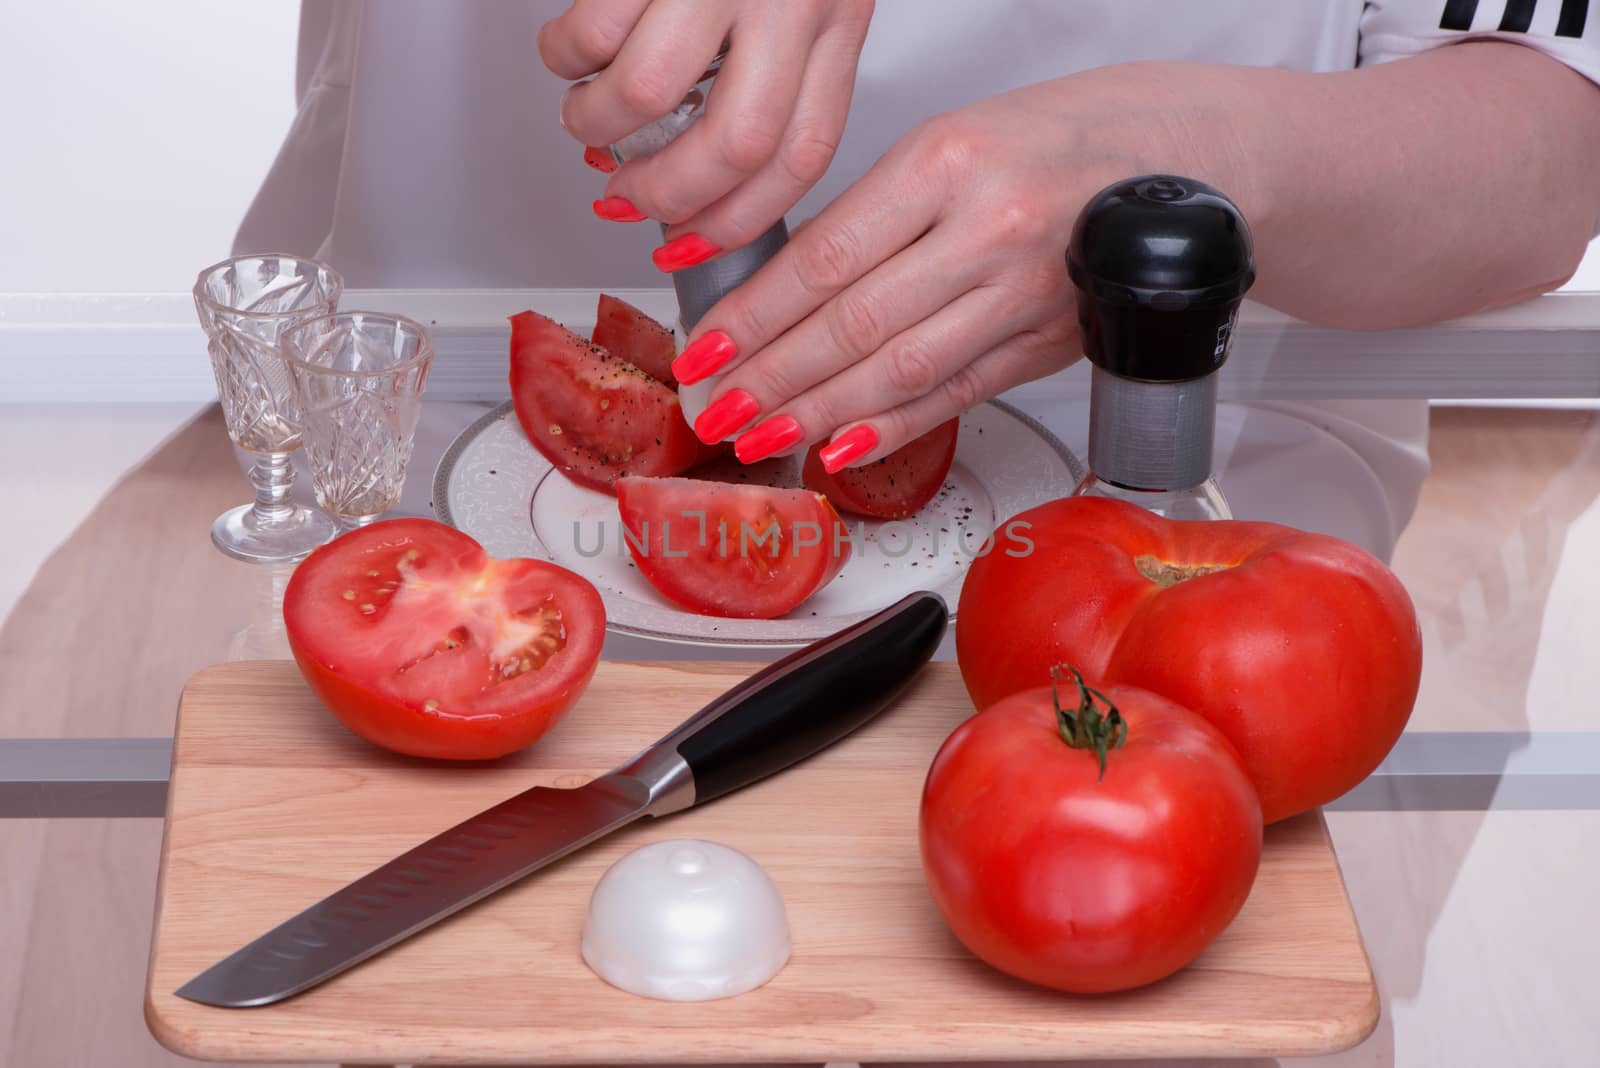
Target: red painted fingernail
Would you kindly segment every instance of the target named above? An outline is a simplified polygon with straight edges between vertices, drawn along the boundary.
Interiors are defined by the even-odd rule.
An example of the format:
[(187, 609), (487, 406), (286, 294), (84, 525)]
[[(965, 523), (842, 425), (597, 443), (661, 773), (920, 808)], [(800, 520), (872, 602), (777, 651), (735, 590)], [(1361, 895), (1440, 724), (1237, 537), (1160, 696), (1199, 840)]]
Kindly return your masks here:
[(879, 439), (877, 432), (871, 426), (861, 425), (846, 431), (820, 450), (818, 455), (826, 472), (832, 475), (868, 453), (877, 446)]
[(699, 264), (719, 254), (723, 250), (696, 233), (688, 233), (675, 238), (652, 252), (653, 263), (662, 271), (669, 273)]
[(620, 222), (635, 222), (644, 220), (648, 217), (626, 198), (613, 196), (593, 201), (593, 212), (601, 219)]
[(735, 440), (735, 452), (738, 459), (745, 464), (755, 463), (788, 449), (803, 440), (805, 432), (797, 420), (789, 416), (779, 416), (761, 423)]
[(584, 153), (584, 162), (595, 170), (608, 174), (613, 173), (618, 169), (618, 164), (608, 148), (595, 146), (587, 146)]
[(700, 415), (694, 425), (694, 431), (703, 443), (713, 444), (724, 440), (728, 435), (744, 426), (759, 414), (759, 404), (753, 396), (744, 390), (732, 389), (708, 406)]
[(737, 355), (737, 348), (729, 335), (719, 330), (712, 330), (687, 346), (671, 365), (672, 374), (680, 384), (693, 384), (713, 374)]

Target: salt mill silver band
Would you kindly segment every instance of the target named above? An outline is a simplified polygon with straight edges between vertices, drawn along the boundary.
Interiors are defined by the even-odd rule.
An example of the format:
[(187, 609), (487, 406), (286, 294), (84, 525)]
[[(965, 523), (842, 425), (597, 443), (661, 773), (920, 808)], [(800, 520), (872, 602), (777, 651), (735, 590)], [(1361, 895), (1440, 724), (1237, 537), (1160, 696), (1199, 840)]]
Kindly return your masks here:
[(1217, 379), (1215, 374), (1184, 382), (1149, 382), (1122, 378), (1095, 365), (1092, 372), (1088, 462), (1092, 471), (1104, 481), (1139, 490), (1175, 490), (1198, 484), (1211, 477)]

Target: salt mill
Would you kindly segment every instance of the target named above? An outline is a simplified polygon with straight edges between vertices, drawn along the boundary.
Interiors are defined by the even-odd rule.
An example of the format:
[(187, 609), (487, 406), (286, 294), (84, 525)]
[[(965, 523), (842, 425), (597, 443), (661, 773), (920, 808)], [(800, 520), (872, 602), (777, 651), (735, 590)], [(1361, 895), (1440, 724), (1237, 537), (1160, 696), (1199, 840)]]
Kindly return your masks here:
[(1073, 495), (1117, 497), (1175, 519), (1226, 519), (1232, 516), (1211, 471), (1218, 372), (1225, 361), (1238, 306), (1256, 277), (1248, 224), (1236, 206), (1218, 190), (1188, 177), (1148, 175), (1114, 183), (1091, 199), (1076, 220), (1067, 255), (1068, 272), (1075, 285), (1084, 353), (1092, 364), (1088, 473)]

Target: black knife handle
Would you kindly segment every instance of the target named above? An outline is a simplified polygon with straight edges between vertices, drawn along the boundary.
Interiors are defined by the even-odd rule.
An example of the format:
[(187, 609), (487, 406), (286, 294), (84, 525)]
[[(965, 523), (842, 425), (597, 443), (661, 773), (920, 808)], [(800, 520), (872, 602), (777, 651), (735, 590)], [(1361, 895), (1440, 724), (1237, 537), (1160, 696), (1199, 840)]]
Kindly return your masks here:
[(949, 613), (941, 596), (928, 591), (911, 595), (881, 612), (772, 663), (712, 702), (662, 741), (675, 748), (693, 773), (695, 805), (713, 800), (791, 766), (850, 734), (880, 713), (934, 653), (946, 628)]

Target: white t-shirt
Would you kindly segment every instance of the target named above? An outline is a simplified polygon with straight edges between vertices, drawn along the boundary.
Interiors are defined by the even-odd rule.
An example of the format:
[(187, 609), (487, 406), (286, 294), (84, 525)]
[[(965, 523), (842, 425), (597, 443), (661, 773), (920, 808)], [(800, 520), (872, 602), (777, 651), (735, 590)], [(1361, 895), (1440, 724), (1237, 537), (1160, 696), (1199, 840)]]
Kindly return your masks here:
[[(664, 286), (647, 255), (658, 237), (653, 228), (620, 226), (595, 219), (588, 207), (601, 183), (555, 120), (564, 83), (541, 66), (534, 41), (539, 25), (568, 6), (563, 0), (443, 4), (421, 0), (308, 0), (303, 9), (298, 76), (299, 113), (236, 238), (236, 250), (278, 249), (313, 254), (336, 266), (352, 288), (608, 288)], [(1534, 46), (1600, 82), (1600, 11), (1588, 18), (1584, 0), (1002, 0), (879, 0), (861, 62), (849, 124), (830, 172), (790, 214), (791, 222), (815, 214), (918, 121), (996, 93), (1096, 66), (1142, 59), (1180, 59), (1329, 72), (1394, 59), (1471, 37), (1497, 37)], [(1338, 478), (1374, 480), (1389, 514), (1352, 524), (1282, 499), (1263, 516), (1348, 536), (1385, 557), (1411, 513), (1426, 468), (1426, 411), (1421, 402), (1364, 402), (1339, 405), (1272, 405), (1349, 447), (1315, 454), (1347, 468)], [(1225, 469), (1219, 475), (1230, 498), (1238, 497)]]

